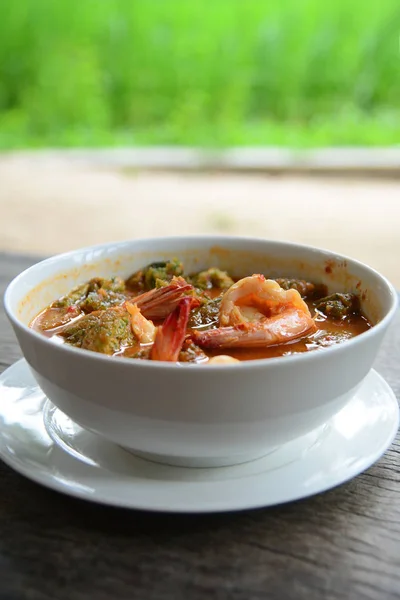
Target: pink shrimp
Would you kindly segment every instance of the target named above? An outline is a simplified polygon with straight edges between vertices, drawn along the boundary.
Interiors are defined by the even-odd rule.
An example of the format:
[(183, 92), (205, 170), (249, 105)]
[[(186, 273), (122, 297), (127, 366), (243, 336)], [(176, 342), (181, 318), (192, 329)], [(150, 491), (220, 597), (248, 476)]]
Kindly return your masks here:
[(219, 322), (222, 327), (205, 331), (193, 330), (192, 335), (193, 341), (198, 345), (205, 348), (233, 348), (264, 347), (293, 341), (315, 331), (316, 325), (310, 314), (308, 307), (296, 290), (292, 289), (285, 291), (274, 280), (267, 280), (261, 275), (254, 275), (240, 280), (231, 287), (223, 296), (219, 314)]
[(168, 285), (158, 288), (153, 289), (138, 296), (130, 300), (130, 303), (135, 304), (139, 307), (143, 316), (149, 319), (162, 319), (169, 315), (177, 306), (181, 300), (191, 291), (194, 289), (192, 285), (187, 283), (182, 277), (174, 277)]
[(179, 304), (171, 314), (166, 319), (162, 326), (158, 327), (154, 343), (151, 352), (150, 358), (153, 360), (175, 362), (177, 361), (186, 335), (186, 329), (192, 304), (193, 298), (187, 297), (180, 300)]

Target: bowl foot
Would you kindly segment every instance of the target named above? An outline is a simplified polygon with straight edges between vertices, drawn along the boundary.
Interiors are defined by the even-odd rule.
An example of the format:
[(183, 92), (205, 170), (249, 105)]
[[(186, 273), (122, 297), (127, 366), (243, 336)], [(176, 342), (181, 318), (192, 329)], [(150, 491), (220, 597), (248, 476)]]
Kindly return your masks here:
[(257, 460), (274, 452), (277, 448), (268, 448), (261, 453), (240, 455), (239, 456), (217, 457), (185, 457), (162, 455), (137, 451), (124, 447), (125, 450), (142, 459), (161, 464), (172, 466), (187, 468), (216, 468), (233, 466)]

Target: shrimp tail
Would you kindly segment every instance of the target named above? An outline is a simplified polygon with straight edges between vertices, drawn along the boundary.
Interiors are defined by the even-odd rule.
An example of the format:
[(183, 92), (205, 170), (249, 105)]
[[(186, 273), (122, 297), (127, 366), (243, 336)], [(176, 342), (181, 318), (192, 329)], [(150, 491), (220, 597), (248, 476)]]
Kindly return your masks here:
[(174, 310), (166, 319), (162, 326), (158, 328), (150, 357), (152, 360), (173, 362), (177, 362), (184, 341), (186, 336), (186, 329), (193, 300), (191, 297), (185, 297), (179, 301), (178, 305)]
[(266, 347), (293, 341), (314, 332), (317, 328), (313, 319), (301, 310), (297, 309), (292, 309), (282, 314), (276, 315), (257, 324), (249, 323), (212, 329), (203, 332), (195, 330), (192, 333), (192, 338), (195, 344), (204, 348), (245, 348)]
[(177, 306), (182, 299), (194, 290), (193, 286), (185, 281), (182, 277), (174, 277), (169, 284), (160, 288), (155, 288), (132, 299), (131, 302), (140, 308), (142, 315), (148, 319), (162, 319), (168, 316)]

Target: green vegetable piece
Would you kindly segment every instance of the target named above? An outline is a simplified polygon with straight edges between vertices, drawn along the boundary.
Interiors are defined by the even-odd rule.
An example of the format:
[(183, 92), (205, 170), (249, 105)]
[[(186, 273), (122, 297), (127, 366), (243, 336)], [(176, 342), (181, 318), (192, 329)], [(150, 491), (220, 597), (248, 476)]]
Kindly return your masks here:
[(160, 287), (164, 284), (172, 280), (173, 277), (178, 277), (183, 275), (183, 263), (177, 259), (171, 259), (173, 260), (152, 263), (143, 269), (135, 273), (128, 278), (126, 282), (128, 288), (138, 291), (147, 291), (156, 287)]
[[(95, 294), (101, 290), (104, 299), (106, 295), (105, 292), (112, 294), (123, 293), (125, 290), (125, 283), (123, 279), (119, 277), (114, 277), (110, 279), (100, 278), (94, 278), (89, 281), (74, 288), (67, 294), (52, 304), (50, 308), (57, 308), (82, 304), (82, 309), (88, 312), (85, 308), (85, 301), (90, 294)], [(105, 301), (104, 306), (105, 308), (114, 304), (123, 302), (112, 302), (111, 296), (109, 303)], [(92, 308), (89, 310), (96, 310), (96, 308)], [(86, 305), (90, 307), (90, 302)]]
[(219, 311), (222, 297), (218, 297), (213, 299), (208, 299), (204, 304), (193, 310), (191, 312), (188, 324), (188, 328), (197, 328), (201, 327), (204, 328), (213, 326), (218, 326), (219, 316)]
[(51, 308), (59, 308), (66, 307), (74, 305), (78, 303), (85, 298), (88, 293), (89, 289), (89, 283), (84, 283), (74, 288), (66, 295), (62, 297), (56, 301), (52, 303)]
[(125, 290), (125, 282), (120, 276), (116, 276), (110, 279), (100, 278), (94, 278), (89, 281), (89, 292), (94, 292), (100, 289), (116, 293), (123, 293)]
[(200, 289), (205, 290), (210, 289), (214, 287), (224, 290), (228, 289), (232, 286), (234, 282), (232, 278), (228, 274), (228, 273), (217, 268), (212, 267), (207, 270), (199, 272), (190, 276), (190, 283), (196, 287)]
[(111, 355), (120, 351), (123, 347), (131, 345), (136, 341), (131, 329), (129, 314), (122, 306), (99, 311), (96, 311), (84, 316), (77, 321), (66, 327), (61, 334), (65, 339), (66, 342), (77, 347), (105, 354)]
[(285, 290), (294, 289), (298, 291), (303, 298), (314, 298), (324, 296), (327, 294), (327, 289), (325, 285), (321, 284), (315, 284), (306, 280), (285, 278), (278, 278), (274, 280), (279, 284), (281, 288)]
[(347, 317), (352, 314), (355, 314), (359, 312), (359, 299), (355, 294), (349, 293), (336, 293), (321, 299), (316, 305), (316, 309), (318, 310), (327, 316), (336, 319), (342, 319)]
[(79, 303), (79, 307), (86, 313), (100, 310), (104, 310), (108, 308), (122, 304), (126, 300), (126, 296), (124, 294), (111, 291), (107, 292), (102, 288), (98, 291), (94, 291), (89, 293), (86, 298)]

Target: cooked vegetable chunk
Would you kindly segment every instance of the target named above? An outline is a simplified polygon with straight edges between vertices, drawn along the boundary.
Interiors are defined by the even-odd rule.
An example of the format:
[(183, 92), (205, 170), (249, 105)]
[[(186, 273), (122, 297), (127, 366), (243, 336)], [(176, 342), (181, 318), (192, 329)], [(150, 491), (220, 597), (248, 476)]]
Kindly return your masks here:
[(49, 308), (39, 315), (35, 322), (35, 327), (46, 331), (50, 329), (54, 329), (65, 325), (75, 318), (81, 314), (79, 308), (72, 306), (67, 307)]
[(163, 285), (164, 282), (169, 283), (173, 277), (179, 277), (183, 275), (183, 264), (177, 259), (171, 259), (173, 260), (156, 262), (152, 263), (143, 269), (138, 271), (129, 277), (126, 283), (127, 287), (136, 291), (146, 291)]
[(89, 281), (89, 292), (97, 291), (101, 289), (112, 292), (117, 293), (121, 293), (125, 291), (125, 281), (120, 277), (116, 276), (110, 279), (102, 278), (94, 278)]
[(99, 311), (95, 311), (83, 317), (65, 328), (61, 334), (69, 344), (82, 348), (110, 355), (120, 351), (125, 346), (133, 345), (135, 341), (131, 328), (129, 314), (122, 306)]
[(336, 319), (342, 319), (358, 311), (359, 309), (359, 301), (356, 295), (349, 293), (335, 293), (318, 301), (316, 305), (317, 310), (323, 313), (327, 316)]
[(274, 280), (279, 284), (281, 288), (285, 290), (294, 289), (298, 291), (303, 298), (312, 298), (317, 297), (322, 295), (326, 295), (328, 289), (322, 284), (316, 284), (305, 280), (285, 278), (278, 278)]
[(207, 356), (201, 348), (193, 343), (190, 339), (186, 339), (184, 343), (182, 348), (179, 354), (178, 362), (199, 362), (207, 360)]
[(94, 311), (103, 310), (114, 306), (121, 305), (126, 299), (126, 295), (112, 291), (108, 291), (101, 287), (98, 291), (94, 291), (90, 292), (84, 300), (80, 301), (78, 305), (85, 313), (89, 313)]
[(214, 299), (206, 300), (203, 305), (191, 311), (188, 325), (190, 328), (209, 327), (218, 323), (220, 304), (221, 306), (221, 296)]
[(190, 276), (190, 282), (196, 287), (200, 289), (205, 290), (213, 288), (218, 288), (222, 290), (227, 289), (232, 286), (234, 282), (232, 278), (228, 274), (228, 273), (217, 268), (210, 268), (207, 270), (205, 270)]
[(122, 294), (125, 290), (125, 283), (123, 279), (119, 277), (114, 277), (110, 279), (100, 278), (94, 278), (87, 282), (76, 287), (68, 294), (53, 303), (51, 307), (54, 308), (77, 305), (86, 312), (90, 312), (94, 310), (98, 310), (122, 303), (125, 298)]
[(66, 295), (57, 300), (51, 304), (51, 308), (57, 308), (66, 307), (74, 305), (78, 303), (82, 300), (85, 299), (89, 291), (89, 283), (84, 283), (74, 288)]

